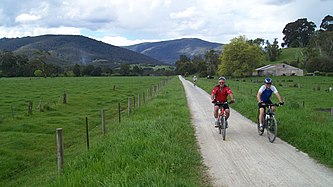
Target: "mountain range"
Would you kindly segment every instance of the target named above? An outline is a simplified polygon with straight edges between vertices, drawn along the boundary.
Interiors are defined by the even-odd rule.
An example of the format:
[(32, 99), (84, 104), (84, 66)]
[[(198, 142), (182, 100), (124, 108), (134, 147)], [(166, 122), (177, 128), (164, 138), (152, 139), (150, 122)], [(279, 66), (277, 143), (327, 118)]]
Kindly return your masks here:
[(173, 40), (148, 43), (144, 43), (128, 46), (121, 47), (108, 44), (85, 36), (77, 35), (41, 35), (41, 36), (14, 38), (4, 38), (0, 39), (0, 50), (11, 51), (16, 54), (24, 55), (30, 58), (36, 55), (36, 51), (48, 51), (47, 61), (45, 62), (60, 66), (73, 66), (74, 64), (85, 65), (90, 65), (112, 67), (116, 67), (123, 63), (133, 64), (173, 65), (178, 60), (180, 55), (185, 55), (192, 58), (195, 55), (204, 55), (205, 52), (213, 49), (218, 52), (222, 51), (223, 44), (208, 42), (200, 39), (192, 38), (188, 38)]
[(179, 59), (180, 55), (185, 55), (191, 58), (196, 55), (199, 55), (203, 56), (207, 51), (214, 50), (219, 53), (222, 52), (223, 44), (210, 42), (206, 41), (196, 38), (184, 38), (180, 39), (164, 41), (148, 43), (144, 43), (128, 46), (123, 46), (126, 48), (131, 50), (151, 57), (165, 63), (173, 65)]

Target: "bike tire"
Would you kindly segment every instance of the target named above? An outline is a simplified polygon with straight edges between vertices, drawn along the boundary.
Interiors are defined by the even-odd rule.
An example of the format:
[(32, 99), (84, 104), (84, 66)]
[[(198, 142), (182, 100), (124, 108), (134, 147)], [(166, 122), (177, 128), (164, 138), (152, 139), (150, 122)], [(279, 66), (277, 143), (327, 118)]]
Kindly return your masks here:
[(221, 132), (223, 140), (227, 139), (226, 138), (226, 122), (225, 117), (222, 117), (221, 120), (220, 125), (221, 123), (220, 127), (221, 125), (221, 130), (222, 134)]
[(277, 129), (278, 125), (276, 120), (274, 116), (273, 116), (268, 120), (267, 129), (267, 136), (270, 142), (273, 143), (275, 140), (277, 136)]

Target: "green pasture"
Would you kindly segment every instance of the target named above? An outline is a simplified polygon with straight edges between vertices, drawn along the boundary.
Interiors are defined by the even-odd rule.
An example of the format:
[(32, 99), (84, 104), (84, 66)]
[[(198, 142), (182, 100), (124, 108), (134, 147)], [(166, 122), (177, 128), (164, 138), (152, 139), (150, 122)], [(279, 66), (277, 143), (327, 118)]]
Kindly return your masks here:
[[(106, 110), (106, 124), (118, 124), (118, 106), (119, 102), (122, 112), (122, 116), (127, 116), (126, 110), (129, 96), (133, 100), (140, 95), (141, 99), (140, 103), (149, 102), (143, 98), (151, 94), (152, 87), (156, 88), (158, 84), (168, 79), (167, 77), (81, 77), (77, 78), (0, 78), (0, 85), (1, 89), (0, 96), (0, 179), (0, 186), (17, 186), (42, 182), (53, 179), (57, 172), (56, 157), (56, 128), (62, 128), (64, 136), (65, 156), (66, 163), (76, 156), (81, 154), (86, 151), (85, 142), (85, 116), (89, 118), (90, 146), (93, 147), (97, 145), (102, 136), (101, 123), (101, 109)], [(33, 107), (32, 115), (28, 115), (28, 101), (32, 101)], [(63, 104), (64, 92), (67, 96), (67, 104)], [(110, 126), (107, 130), (111, 131), (114, 126)]]
[(194, 130), (190, 121), (190, 114), (186, 102), (184, 90), (178, 77), (174, 77), (157, 96), (126, 119), (106, 137), (102, 143), (94, 149), (74, 160), (65, 170), (63, 176), (51, 183), (51, 186), (149, 186), (209, 186), (209, 178), (205, 177), (204, 173), (205, 169), (202, 165), (202, 159), (199, 153), (194, 134)]
[[(331, 114), (331, 108), (333, 108), (333, 91), (329, 92), (329, 87), (333, 87), (333, 77), (328, 77), (312, 76), (310, 77), (272, 77), (274, 83), (285, 102), (284, 106), (276, 108), (276, 116), (279, 125), (278, 130), (278, 137), (286, 141), (320, 162), (333, 168), (333, 117)], [(257, 121), (257, 102), (256, 95), (260, 86), (263, 84), (264, 77), (232, 79), (226, 81), (232, 90), (236, 99), (236, 103), (231, 106), (233, 108), (256, 123)], [(198, 86), (211, 93), (212, 87), (218, 83), (217, 79), (202, 79), (198, 80)], [(278, 102), (277, 98), (273, 94), (272, 99), (273, 102)]]

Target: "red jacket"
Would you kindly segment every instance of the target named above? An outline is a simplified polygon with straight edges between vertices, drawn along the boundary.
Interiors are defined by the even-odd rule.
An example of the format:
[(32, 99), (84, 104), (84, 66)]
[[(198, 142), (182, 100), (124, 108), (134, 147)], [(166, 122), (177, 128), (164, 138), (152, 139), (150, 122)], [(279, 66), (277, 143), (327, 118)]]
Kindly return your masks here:
[(217, 86), (215, 86), (212, 92), (213, 95), (215, 95), (215, 99), (219, 102), (226, 102), (227, 100), (228, 95), (231, 94), (232, 94), (232, 92), (230, 88), (228, 86), (224, 85), (224, 86), (221, 90), (219, 85), (217, 85)]

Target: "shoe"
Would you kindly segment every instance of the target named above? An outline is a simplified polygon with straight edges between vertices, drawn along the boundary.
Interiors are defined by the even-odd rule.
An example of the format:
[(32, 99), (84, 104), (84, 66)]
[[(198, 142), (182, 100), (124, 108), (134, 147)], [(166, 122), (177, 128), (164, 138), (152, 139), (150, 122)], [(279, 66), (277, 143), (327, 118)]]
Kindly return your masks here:
[(219, 121), (216, 120), (215, 123), (215, 128), (219, 127)]
[(262, 131), (263, 131), (263, 125), (261, 124), (259, 124), (259, 130)]

